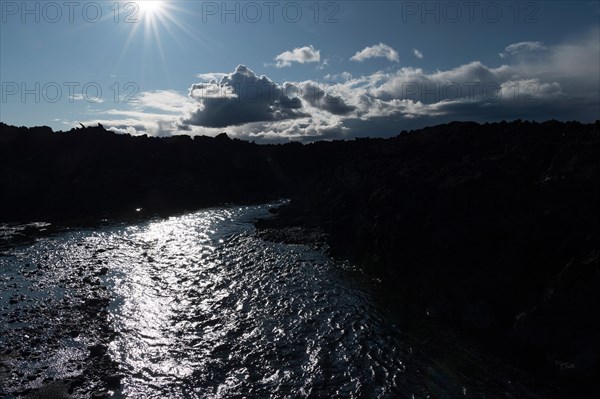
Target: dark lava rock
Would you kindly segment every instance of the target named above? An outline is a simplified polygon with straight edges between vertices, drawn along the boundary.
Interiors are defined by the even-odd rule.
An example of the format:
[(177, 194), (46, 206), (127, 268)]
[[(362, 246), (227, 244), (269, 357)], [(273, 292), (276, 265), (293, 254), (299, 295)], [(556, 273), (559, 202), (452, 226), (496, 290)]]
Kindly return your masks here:
[(88, 347), (89, 353), (90, 351), (89, 357), (99, 357), (105, 355), (108, 349), (105, 345), (100, 344), (96, 344)]
[(81, 332), (79, 330), (75, 329), (72, 329), (68, 331), (68, 335), (72, 337), (73, 338), (75, 338), (79, 336)]
[(108, 389), (115, 390), (119, 388), (121, 384), (121, 381), (123, 377), (123, 375), (117, 374), (112, 374), (114, 375), (110, 375), (103, 377), (103, 381), (105, 382)]
[(69, 386), (69, 389), (72, 390), (79, 387), (83, 386), (85, 382), (85, 379), (81, 376), (76, 376), (78, 377), (73, 377), (66, 380), (64, 381), (68, 382)]
[(590, 379), (598, 377), (597, 373), (600, 362), (600, 343), (597, 316), (598, 304), (600, 300), (600, 251), (594, 251), (582, 260), (574, 259), (568, 262), (551, 283), (549, 283), (543, 296), (529, 309), (519, 315), (511, 332), (517, 340), (545, 351), (548, 359), (562, 372)]
[(394, 306), (403, 313), (426, 314), (468, 335), (488, 342), (500, 352), (507, 353), (516, 347), (514, 357), (545, 364), (531, 367), (566, 379), (576, 394), (584, 394), (600, 374), (600, 318), (600, 274), (598, 266), (600, 245), (600, 120), (594, 124), (550, 122), (536, 123), (518, 121), (479, 125), (475, 123), (453, 123), (401, 134), (393, 139), (338, 143), (317, 143), (311, 151), (318, 160), (318, 147), (328, 148), (332, 160), (300, 188), (288, 206), (283, 206), (276, 216), (257, 223), (258, 234), (277, 241), (287, 236), (297, 226), (321, 229), (326, 234), (332, 252), (362, 266), (363, 270), (380, 278)]

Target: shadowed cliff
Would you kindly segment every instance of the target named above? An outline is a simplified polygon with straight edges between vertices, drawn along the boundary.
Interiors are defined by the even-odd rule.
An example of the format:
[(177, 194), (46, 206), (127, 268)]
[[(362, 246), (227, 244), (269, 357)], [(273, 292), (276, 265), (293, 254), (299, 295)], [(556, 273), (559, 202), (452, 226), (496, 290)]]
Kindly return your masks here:
[(274, 146), (260, 146), (238, 140), (231, 140), (224, 134), (214, 138), (181, 136), (166, 138), (135, 137), (116, 134), (99, 127), (91, 127), (63, 132), (53, 132), (49, 127), (19, 128), (0, 124), (0, 184), (2, 188), (0, 199), (0, 220), (9, 221), (44, 220), (59, 221), (74, 219), (128, 215), (141, 208), (146, 214), (174, 212), (233, 202), (238, 203), (262, 202), (285, 196), (297, 182), (295, 167), (286, 163), (285, 154), (293, 151), (293, 146), (277, 153), (283, 158), (276, 162), (273, 158)]
[(366, 271), (380, 277), (398, 307), (405, 311), (418, 312), (454, 326), (465, 333), (491, 342), (501, 351), (511, 352), (522, 361), (536, 361), (570, 381), (570, 388), (586, 393), (599, 373), (600, 299), (600, 122), (589, 124), (549, 122), (539, 123), (518, 122), (480, 125), (475, 123), (454, 123), (402, 134), (389, 140), (361, 140), (351, 143), (326, 145), (346, 148), (346, 154), (313, 178), (276, 219), (260, 222), (259, 226), (267, 230), (299, 225), (317, 227), (327, 234), (334, 253), (353, 260)]

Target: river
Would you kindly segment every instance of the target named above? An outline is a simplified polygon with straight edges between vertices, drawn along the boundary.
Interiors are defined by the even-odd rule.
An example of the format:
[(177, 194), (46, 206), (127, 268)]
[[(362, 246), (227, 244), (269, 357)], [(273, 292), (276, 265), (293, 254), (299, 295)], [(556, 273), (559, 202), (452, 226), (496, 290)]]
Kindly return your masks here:
[(108, 224), (94, 228), (54, 229), (50, 224), (3, 225), (0, 230), (0, 396), (11, 398), (41, 390), (44, 397), (187, 398), (347, 398), (536, 398), (536, 388), (530, 388), (527, 376), (493, 357), (460, 346), (407, 332), (397, 318), (392, 317), (373, 288), (377, 283), (363, 277), (350, 264), (332, 259), (323, 251), (303, 246), (271, 243), (256, 236), (253, 221), (268, 216), (269, 205), (215, 208), (166, 218)]

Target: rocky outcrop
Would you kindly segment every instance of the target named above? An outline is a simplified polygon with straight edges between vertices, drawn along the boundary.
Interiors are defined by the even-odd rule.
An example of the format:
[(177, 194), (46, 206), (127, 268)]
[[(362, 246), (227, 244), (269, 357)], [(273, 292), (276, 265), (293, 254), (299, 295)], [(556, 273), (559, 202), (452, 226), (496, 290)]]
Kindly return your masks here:
[(402, 134), (394, 139), (348, 143), (346, 154), (304, 186), (288, 207), (281, 210), (277, 220), (265, 224), (320, 226), (328, 236), (333, 252), (361, 264), (365, 270), (380, 277), (397, 304), (455, 327), (464, 333), (490, 342), (498, 349), (551, 369), (578, 389), (588, 389), (599, 372), (600, 349), (596, 339), (600, 334), (600, 297), (600, 124), (561, 123), (553, 121), (542, 124), (519, 122), (490, 124), (456, 123)]
[(225, 134), (216, 138), (183, 136), (164, 138), (136, 137), (116, 134), (99, 127), (89, 127), (63, 132), (53, 132), (48, 128), (18, 128), (0, 124), (0, 184), (3, 188), (3, 194), (0, 198), (0, 221), (42, 220), (49, 221), (76, 220), (135, 214), (138, 209), (142, 214), (169, 213), (232, 202), (242, 203), (263, 202), (282, 197), (286, 193), (285, 187), (293, 182), (282, 178), (272, 164), (270, 154), (274, 147), (263, 147), (239, 140), (229, 140)]

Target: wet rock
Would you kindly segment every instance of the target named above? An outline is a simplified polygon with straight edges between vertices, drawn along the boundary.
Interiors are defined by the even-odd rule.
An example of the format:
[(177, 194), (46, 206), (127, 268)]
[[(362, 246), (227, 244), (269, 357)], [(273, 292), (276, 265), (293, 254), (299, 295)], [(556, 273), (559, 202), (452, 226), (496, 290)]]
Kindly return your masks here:
[(75, 329), (72, 329), (68, 331), (68, 335), (72, 337), (73, 338), (75, 338), (79, 336), (81, 332), (79, 330)]
[(510, 334), (520, 342), (538, 348), (546, 353), (547, 358), (561, 373), (582, 378), (593, 378), (600, 373), (600, 344), (595, 337), (600, 336), (600, 327), (593, 315), (600, 314), (600, 251), (593, 251), (582, 259), (571, 259), (556, 276), (533, 306), (518, 316)]
[(23, 388), (19, 388), (13, 392), (16, 393), (14, 394), (21, 396), (28, 395), (31, 391), (32, 393), (32, 389), (27, 387), (21, 387)]
[(105, 345), (100, 344), (96, 344), (88, 347), (89, 353), (89, 357), (100, 357), (106, 354), (106, 353), (108, 349)]
[(85, 382), (85, 379), (81, 376), (77, 376), (79, 377), (73, 377), (69, 379), (65, 380), (68, 384), (70, 388), (70, 389), (74, 389), (83, 386)]
[(28, 399), (68, 399), (69, 397), (65, 383), (62, 381), (54, 381), (56, 382), (51, 382), (41, 387), (27, 396)]
[(119, 388), (121, 384), (121, 380), (123, 379), (123, 375), (119, 374), (112, 374), (114, 375), (110, 375), (103, 377), (103, 380), (106, 384), (107, 388), (111, 390), (115, 390)]
[(104, 298), (87, 298), (81, 306), (85, 309), (91, 310), (95, 310), (97, 311), (107, 306), (109, 302), (109, 300)]

